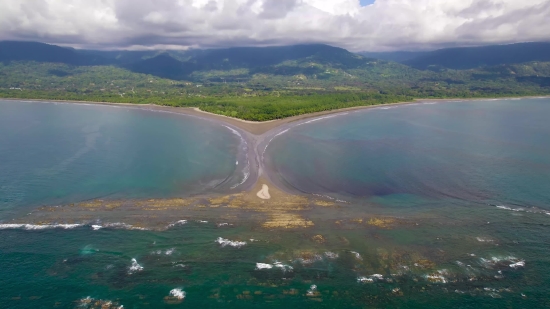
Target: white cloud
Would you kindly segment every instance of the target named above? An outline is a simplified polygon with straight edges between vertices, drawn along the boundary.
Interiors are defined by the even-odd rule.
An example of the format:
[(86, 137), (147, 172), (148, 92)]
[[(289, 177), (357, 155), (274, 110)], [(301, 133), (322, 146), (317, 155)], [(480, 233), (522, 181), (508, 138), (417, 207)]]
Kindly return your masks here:
[(550, 40), (550, 0), (378, 0), (372, 5), (361, 7), (359, 0), (70, 0), (3, 0), (0, 12), (0, 40), (32, 40), (90, 48), (125, 48), (140, 46), (216, 47), (308, 43), (326, 43), (347, 48), (354, 51), (366, 50), (426, 49), (446, 46)]

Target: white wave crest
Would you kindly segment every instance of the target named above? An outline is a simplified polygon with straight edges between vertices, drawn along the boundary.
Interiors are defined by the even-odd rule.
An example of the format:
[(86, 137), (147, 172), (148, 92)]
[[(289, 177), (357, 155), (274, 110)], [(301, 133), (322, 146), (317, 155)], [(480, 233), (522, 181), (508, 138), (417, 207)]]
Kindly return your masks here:
[[(230, 130), (233, 134), (239, 137), (240, 141), (240, 142), (243, 146), (243, 150), (245, 153), (246, 166), (243, 169), (243, 179), (237, 184), (231, 187), (231, 189), (234, 189), (238, 187), (246, 182), (250, 176), (250, 161), (248, 155), (248, 145), (245, 138), (242, 136), (240, 132), (228, 126), (224, 125), (221, 126), (223, 126)], [(237, 160), (236, 165), (239, 165), (239, 162)]]
[(186, 220), (180, 220), (178, 221), (177, 221), (168, 225), (168, 229), (169, 228), (173, 227), (187, 224), (189, 222)]
[(128, 269), (128, 274), (134, 274), (134, 273), (142, 271), (145, 268), (139, 264), (135, 258), (134, 257), (131, 261), (131, 265)]
[(370, 283), (374, 282), (374, 279), (372, 278), (366, 277), (362, 276), (364, 277), (358, 277), (357, 280), (358, 283)]
[(0, 224), (0, 230), (7, 229), (15, 229), (34, 230), (55, 229), (73, 229), (82, 226), (81, 224), (57, 224), (45, 225), (23, 224)]
[(264, 263), (256, 263), (256, 268), (255, 268), (256, 270), (271, 269), (273, 268), (273, 265)]
[(354, 251), (350, 251), (355, 257), (357, 260), (363, 260), (363, 259), (359, 253)]
[(315, 295), (317, 290), (317, 286), (315, 285), (311, 285), (309, 290), (307, 292), (307, 296), (313, 296)]
[(175, 288), (177, 289), (172, 289), (169, 293), (170, 296), (176, 298), (180, 300), (183, 300), (186, 296), (186, 292), (184, 291), (180, 288)]
[(293, 267), (289, 265), (287, 265), (277, 261), (276, 260), (273, 264), (263, 263), (256, 263), (256, 270), (260, 270), (277, 268), (282, 270), (283, 272), (287, 272), (287, 271), (291, 272), (293, 271)]
[(247, 242), (237, 241), (233, 241), (219, 237), (215, 242), (221, 245), (221, 247), (232, 246), (230, 247), (240, 248), (243, 246), (247, 245)]
[(521, 208), (523, 207), (514, 208), (507, 206), (501, 205), (497, 205), (496, 208), (504, 210), (512, 211), (517, 212), (525, 212), (530, 213), (541, 214), (550, 215), (550, 212), (545, 210), (539, 209), (535, 207), (531, 208)]
[(103, 226), (103, 228), (125, 229), (128, 230), (136, 230), (147, 231), (148, 229), (140, 227), (136, 227), (132, 225), (124, 223), (118, 222), (114, 222), (116, 223), (105, 223)]
[(524, 261), (520, 261), (509, 265), (509, 267), (516, 269), (520, 267), (525, 267), (525, 263)]
[(279, 268), (285, 272), (289, 271), (293, 271), (293, 267), (282, 263), (280, 262), (274, 262), (273, 266), (277, 268)]
[(437, 274), (433, 273), (435, 274), (430, 274), (426, 275), (426, 279), (431, 282), (436, 283), (447, 283), (447, 278), (446, 278), (440, 274)]

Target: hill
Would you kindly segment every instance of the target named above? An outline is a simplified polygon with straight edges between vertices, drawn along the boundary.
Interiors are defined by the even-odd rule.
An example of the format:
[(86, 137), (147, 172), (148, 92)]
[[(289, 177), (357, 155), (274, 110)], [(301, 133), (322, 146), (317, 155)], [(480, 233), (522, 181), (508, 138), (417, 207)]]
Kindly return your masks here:
[[(95, 51), (77, 50), (38, 43), (0, 42), (0, 97), (139, 103), (153, 103), (163, 105), (197, 107), (203, 110), (243, 119), (261, 121), (338, 108), (388, 103), (423, 98), (459, 98), (546, 95), (550, 94), (550, 62), (537, 61), (477, 67), (469, 69), (456, 70), (436, 65), (427, 65), (428, 71), (391, 61), (379, 60), (351, 53), (344, 49), (323, 45), (304, 45), (256, 48), (247, 47), (212, 50), (170, 51)], [(529, 51), (500, 58), (510, 62), (534, 59), (545, 59), (542, 53), (546, 44), (521, 45)], [(466, 63), (466, 59), (477, 66), (481, 64), (470, 59), (477, 55), (466, 58), (456, 57), (452, 59)], [(440, 55), (443, 50), (421, 55), (421, 59), (431, 54)], [(460, 48), (458, 55), (465, 54)]]
[(378, 59), (382, 60), (398, 62), (401, 63), (405, 61), (420, 57), (428, 53), (429, 52), (418, 51), (420, 52), (408, 51), (395, 51), (393, 52), (359, 52), (359, 54), (366, 57)]
[[(255, 74), (292, 75), (306, 74), (304, 75), (321, 74), (328, 68), (345, 69), (357, 68), (366, 63), (367, 58), (351, 53), (344, 49), (319, 44), (315, 45), (302, 45), (275, 47), (248, 47), (181, 52), (176, 55), (171, 51), (152, 58), (140, 60), (125, 66), (136, 72), (154, 75), (165, 78), (182, 79), (209, 79), (211, 71), (223, 71), (228, 72), (236, 70), (242, 70), (236, 74), (224, 74), (224, 80), (235, 78), (245, 78)], [(193, 72), (199, 72), (192, 76)]]
[(0, 41), (0, 62), (7, 63), (14, 61), (28, 61), (43, 62), (62, 63), (76, 65), (104, 65), (110, 62), (106, 59), (97, 55), (85, 55), (71, 48), (66, 48), (42, 43), (34, 42), (6, 41)]
[(497, 45), (477, 47), (449, 48), (426, 53), (411, 59), (400, 61), (402, 63), (418, 69), (424, 70), (429, 68), (436, 69), (442, 68), (463, 70), (489, 66), (494, 66), (504, 64), (514, 64), (537, 61), (550, 61), (550, 43), (542, 42), (535, 42), (531, 43), (522, 43), (506, 45)]
[(184, 62), (177, 60), (167, 53), (163, 53), (157, 56), (125, 65), (123, 66), (134, 72), (153, 75), (166, 78), (177, 80), (185, 79), (191, 73), (192, 73), (196, 66), (192, 63)]

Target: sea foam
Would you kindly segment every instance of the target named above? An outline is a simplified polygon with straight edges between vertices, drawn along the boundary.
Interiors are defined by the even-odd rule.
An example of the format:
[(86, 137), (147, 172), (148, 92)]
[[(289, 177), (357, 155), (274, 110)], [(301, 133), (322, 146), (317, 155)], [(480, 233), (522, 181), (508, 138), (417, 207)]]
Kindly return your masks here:
[(170, 296), (176, 298), (180, 300), (183, 300), (186, 296), (186, 292), (184, 291), (180, 288), (175, 288), (177, 289), (172, 289), (169, 293)]
[(139, 264), (135, 258), (134, 257), (131, 261), (131, 265), (128, 269), (128, 274), (134, 274), (134, 273), (142, 271), (145, 268)]
[(230, 247), (240, 248), (243, 246), (247, 245), (247, 242), (237, 241), (233, 241), (219, 237), (215, 242), (221, 245), (221, 247), (232, 246)]
[(23, 224), (0, 224), (0, 230), (7, 229), (15, 229), (34, 230), (55, 229), (73, 229), (82, 226), (81, 224), (55, 224), (45, 225)]

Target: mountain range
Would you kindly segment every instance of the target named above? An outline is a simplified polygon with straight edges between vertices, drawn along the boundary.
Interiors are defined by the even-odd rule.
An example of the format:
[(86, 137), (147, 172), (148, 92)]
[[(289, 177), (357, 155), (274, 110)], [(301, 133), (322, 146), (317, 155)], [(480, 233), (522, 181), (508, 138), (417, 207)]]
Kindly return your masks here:
[(369, 64), (376, 63), (382, 65), (388, 62), (396, 62), (418, 70), (462, 70), (500, 65), (505, 65), (537, 61), (550, 61), (550, 43), (542, 42), (474, 47), (450, 48), (427, 52), (352, 53), (344, 49), (321, 44), (301, 45), (273, 47), (245, 47), (221, 49), (178, 51), (112, 51), (80, 50), (35, 42), (1, 41), (0, 46), (0, 61), (6, 64), (16, 61), (30, 61), (44, 63), (60, 63), (77, 66), (89, 66), (108, 65), (117, 66), (135, 72), (176, 80), (193, 80), (202, 73), (214, 71), (232, 72), (236, 74), (227, 74), (229, 79), (233, 75), (243, 75), (235, 70), (247, 69), (247, 74), (298, 75), (300, 74), (320, 76), (331, 69), (339, 70), (368, 69)]

